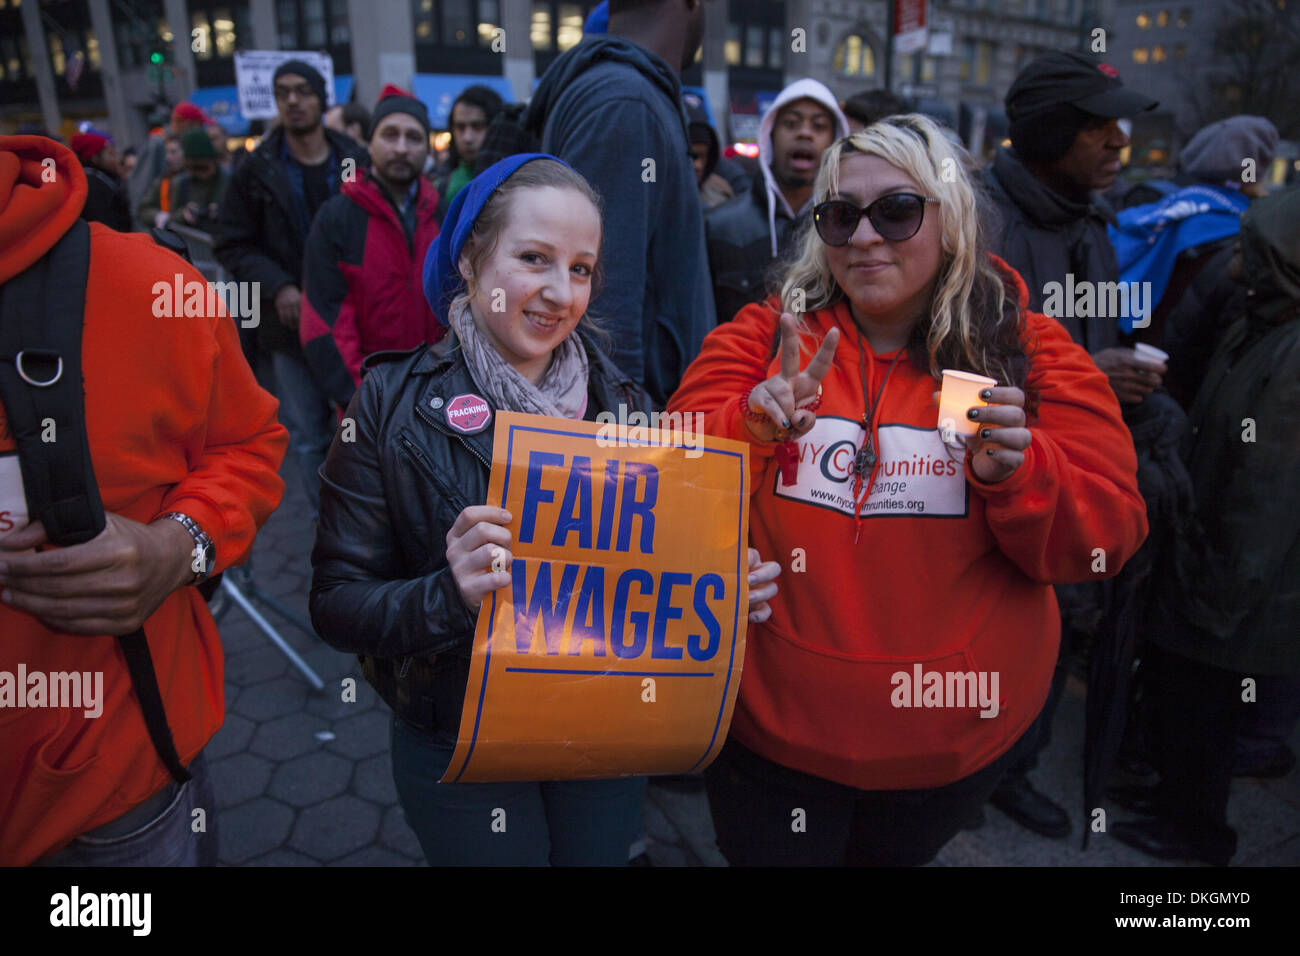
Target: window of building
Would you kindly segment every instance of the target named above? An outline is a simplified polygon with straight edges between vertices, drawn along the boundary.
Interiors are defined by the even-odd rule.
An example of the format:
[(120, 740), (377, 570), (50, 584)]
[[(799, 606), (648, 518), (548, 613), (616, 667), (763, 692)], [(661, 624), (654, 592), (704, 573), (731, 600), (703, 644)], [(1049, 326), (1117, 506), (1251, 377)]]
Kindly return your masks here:
[(444, 46), (471, 46), (473, 42), (471, 0), (440, 0), (439, 6), (441, 13), (441, 40)]
[(833, 69), (836, 73), (846, 76), (857, 77), (861, 76), (872, 77), (876, 76), (876, 59), (874, 50), (867, 38), (857, 33), (851, 33), (836, 48), (832, 63)]
[[(598, 0), (583, 0), (579, 2), (558, 2), (554, 0), (532, 0), (529, 39), (534, 56), (534, 69), (539, 77), (559, 54), (578, 44), (583, 37), (583, 26)], [(500, 54), (491, 50), (492, 37), (500, 22), (502, 4), (497, 0), (481, 0), (475, 5), (480, 41), (474, 62), (466, 61), (462, 70), (466, 72), (487, 73), (500, 73)], [(440, 61), (423, 68), (431, 72), (456, 72), (451, 67)]]
[(1176, 43), (1173, 48), (1173, 55), (1175, 59), (1183, 59), (1186, 54), (1186, 45), (1183, 43)]
[(746, 41), (744, 61), (745, 67), (760, 68), (764, 65), (765, 45), (765, 30), (761, 24), (751, 24), (746, 27), (745, 36)]
[(530, 40), (533, 51), (548, 51), (552, 49), (551, 38), (551, 22), (549, 8), (543, 4), (534, 4), (530, 28)]
[(1147, 12), (1139, 12), (1135, 18), (1137, 27), (1140, 29), (1147, 29), (1151, 26), (1152, 18)]
[(1170, 18), (1169, 11), (1167, 10), (1161, 10), (1157, 13), (1156, 20), (1156, 25), (1163, 28), (1168, 26)]
[(90, 68), (98, 71), (101, 67), (101, 57), (98, 40), (93, 30), (87, 30), (86, 35), (86, 52), (87, 62)]
[(741, 61), (741, 51), (742, 45), (740, 24), (735, 22), (729, 22), (727, 37), (724, 43), (724, 56), (728, 66), (739, 66)]
[(1165, 47), (1161, 44), (1157, 44), (1152, 48), (1151, 55), (1151, 61), (1155, 63), (1164, 62), (1167, 58)]
[(1188, 26), (1191, 20), (1192, 12), (1190, 8), (1182, 8), (1179, 12), (1177, 19), (1177, 27), (1184, 28)]
[[(191, 3), (190, 31), (191, 45), (196, 61), (204, 62), (232, 58), (241, 35), (247, 39), (252, 35), (248, 22), (248, 7), (246, 2), (241, 4), (221, 4)], [(160, 21), (159, 32), (165, 42), (172, 42), (171, 31), (166, 29), (165, 21)]]
[[(530, 26), (530, 43), (534, 53), (562, 52), (581, 42), (585, 20), (594, 6), (595, 2), (567, 3), (558, 3), (553, 0), (533, 0)], [(490, 46), (493, 31), (500, 23), (500, 5), (498, 0), (480, 0), (477, 6), (479, 30), (486, 24), (489, 28), (481, 35), (487, 38), (481, 45), (486, 48)]]
[(584, 15), (582, 8), (577, 3), (562, 3), (559, 7), (559, 13), (557, 25), (557, 47), (562, 52), (567, 50), (581, 41), (583, 33)]
[(1148, 62), (1149, 56), (1149, 50), (1145, 47), (1137, 47), (1133, 49), (1132, 57), (1134, 62), (1140, 64), (1144, 64)]
[(770, 27), (768, 33), (768, 51), (767, 62), (770, 67), (779, 69), (783, 67), (786, 35), (782, 28)]
[[(785, 61), (790, 37), (785, 28), (785, 5), (774, 0), (745, 0), (745, 3), (729, 3), (728, 8), (728, 24), (724, 48), (724, 54), (728, 64), (746, 71), (780, 71)], [(771, 80), (765, 79), (760, 84), (760, 88), (771, 86)], [(760, 82), (754, 78), (749, 78), (741, 83)]]
[(978, 86), (988, 86), (991, 82), (994, 45), (991, 41), (966, 39), (962, 41), (959, 58), (959, 77), (961, 81)]
[(52, 63), (53, 70), (56, 75), (64, 75), (66, 68), (66, 55), (61, 35), (55, 33), (48, 33), (48, 47)]
[(895, 53), (895, 69), (896, 75), (906, 82), (910, 82), (914, 79), (914, 75), (916, 68), (916, 55), (909, 53)]
[(18, 48), (13, 36), (0, 39), (0, 53), (3, 57), (8, 78), (12, 80), (21, 78), (23, 74)]

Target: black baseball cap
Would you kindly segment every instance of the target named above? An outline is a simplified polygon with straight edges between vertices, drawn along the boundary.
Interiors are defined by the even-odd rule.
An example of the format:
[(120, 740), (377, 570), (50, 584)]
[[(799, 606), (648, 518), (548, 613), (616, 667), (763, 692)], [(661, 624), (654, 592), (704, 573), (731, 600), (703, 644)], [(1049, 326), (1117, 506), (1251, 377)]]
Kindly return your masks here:
[(1123, 85), (1115, 68), (1083, 54), (1066, 51), (1051, 51), (1041, 55), (1028, 64), (1014, 80), (1005, 98), (1007, 117), (1012, 120), (1022, 119), (1063, 104), (1070, 104), (1089, 114), (1110, 118), (1128, 117), (1158, 106), (1158, 101)]

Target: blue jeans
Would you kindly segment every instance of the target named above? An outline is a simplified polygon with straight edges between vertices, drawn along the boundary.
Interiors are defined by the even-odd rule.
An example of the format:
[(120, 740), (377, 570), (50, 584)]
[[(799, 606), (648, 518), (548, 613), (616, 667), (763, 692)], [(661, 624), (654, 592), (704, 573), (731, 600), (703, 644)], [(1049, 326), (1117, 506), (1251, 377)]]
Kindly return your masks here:
[[(214, 796), (204, 756), (201, 752), (188, 767), (193, 778), (184, 785), (169, 784), (159, 796), (163, 805), (156, 814), (140, 815), (140, 808), (78, 837), (67, 847), (38, 861), (33, 865), (49, 867), (217, 866), (218, 844)], [(197, 809), (203, 809), (204, 830), (196, 833), (194, 829), (199, 819), (193, 812)]]
[(450, 762), (455, 747), (441, 744), (394, 716), (391, 735), (394, 781), (408, 824), (414, 829), (430, 866), (626, 866), (629, 847), (639, 827), (646, 777), (599, 780), (441, 784), (437, 782)]
[(296, 460), (313, 515), (318, 513), (320, 489), (319, 469), (325, 459), (335, 431), (336, 419), (327, 396), (319, 385), (300, 351), (273, 351), (272, 358), (277, 396), (280, 400), (279, 418), (290, 433), (290, 448)]

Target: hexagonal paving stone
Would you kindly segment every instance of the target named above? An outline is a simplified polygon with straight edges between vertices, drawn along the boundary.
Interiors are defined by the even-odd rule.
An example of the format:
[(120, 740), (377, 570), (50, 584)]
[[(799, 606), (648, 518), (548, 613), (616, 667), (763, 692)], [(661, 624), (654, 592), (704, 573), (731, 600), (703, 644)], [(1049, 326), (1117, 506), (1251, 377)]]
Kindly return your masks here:
[(289, 841), (290, 847), (324, 861), (336, 860), (373, 842), (379, 829), (380, 811), (373, 805), (349, 794), (330, 799), (300, 812)]
[[(306, 597), (310, 589), (310, 568), (303, 569), (291, 566), (282, 570), (275, 576), (260, 584), (267, 594), (286, 606), (292, 613), (307, 616)], [(310, 554), (311, 546), (309, 542), (304, 550), (304, 554)], [(302, 597), (300, 602), (294, 601), (298, 597)]]
[[(346, 702), (340, 700), (338, 695), (327, 685), (326, 690), (321, 693), (312, 695), (305, 704), (304, 710), (321, 718), (326, 724), (331, 725), (342, 718), (358, 714), (358, 708), (370, 708), (359, 703)], [(362, 699), (358, 687), (358, 702)]]
[(266, 638), (240, 610), (232, 606), (222, 616), (219, 622), (219, 632), (223, 648), (228, 657), (247, 651), (259, 649), (266, 646)]
[(287, 838), (294, 821), (294, 812), (282, 803), (265, 797), (261, 797), (220, 813), (219, 821), (220, 858), (223, 863), (239, 864), (278, 848)]
[(394, 867), (418, 865), (416, 861), (378, 846), (372, 845), (333, 862), (334, 866)]
[(414, 832), (405, 821), (404, 812), (400, 806), (395, 806), (386, 810), (380, 832), (380, 841), (386, 846), (413, 859), (424, 860), (424, 855)]
[(374, 709), (364, 713), (359, 713), (335, 722), (333, 728), (336, 738), (327, 745), (330, 750), (357, 760), (389, 750), (390, 742), (391, 716), (387, 710)]
[(324, 728), (322, 720), (310, 714), (296, 713), (267, 722), (259, 727), (250, 745), (250, 751), (277, 761), (283, 761), (316, 750), (320, 745), (313, 734)]
[(244, 865), (248, 866), (269, 867), (283, 867), (287, 866), (300, 867), (318, 867), (322, 865), (319, 861), (291, 850), (280, 848), (248, 861)]
[(216, 806), (220, 810), (236, 806), (264, 794), (273, 769), (272, 763), (253, 754), (244, 752), (235, 754), (212, 763), (211, 770)]
[(238, 711), (247, 718), (260, 723), (300, 711), (304, 708), (312, 687), (295, 671), (286, 675), (246, 687), (239, 700)]
[(359, 686), (366, 682), (361, 678), (359, 664), (355, 656), (335, 650), (321, 641), (301, 652), (305, 661), (322, 679), (327, 685), (322, 693), (341, 698), (341, 678), (348, 676), (356, 677)]
[(396, 805), (398, 798), (393, 779), (390, 754), (385, 752), (366, 759), (356, 764), (356, 770), (353, 779), (353, 790), (359, 796), (385, 807)]
[(295, 807), (307, 807), (344, 792), (353, 774), (353, 762), (323, 751), (317, 751), (294, 759), (277, 767), (267, 793)]
[(245, 750), (256, 728), (256, 724), (236, 713), (227, 712), (223, 725), (204, 749), (205, 755), (211, 760), (218, 760), (231, 754)]
[(226, 660), (225, 676), (227, 683), (232, 683), (242, 687), (266, 681), (283, 675), (289, 663), (286, 657), (276, 648), (265, 641), (262, 647), (229, 655)]

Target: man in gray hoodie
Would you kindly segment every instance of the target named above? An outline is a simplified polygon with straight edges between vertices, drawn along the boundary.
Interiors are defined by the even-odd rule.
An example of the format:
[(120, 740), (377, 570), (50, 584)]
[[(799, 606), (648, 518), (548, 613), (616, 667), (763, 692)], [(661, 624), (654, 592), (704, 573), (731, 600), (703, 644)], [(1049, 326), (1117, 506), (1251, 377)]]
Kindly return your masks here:
[(759, 129), (759, 173), (748, 192), (706, 213), (706, 237), (719, 323), (728, 321), (745, 305), (763, 300), (773, 289), (767, 287), (772, 264), (785, 254), (811, 213), (813, 187), (824, 151), (834, 140), (849, 135), (848, 123), (831, 91), (817, 80), (804, 78), (786, 87), (764, 114)]
[(597, 189), (604, 201), (604, 286), (590, 307), (591, 313), (613, 337), (613, 359), (626, 374), (644, 386), (656, 403), (664, 406), (714, 324), (714, 307), (704, 243), (703, 224), (679, 73), (693, 62), (703, 38), (703, 0), (611, 0), (609, 34), (590, 36), (558, 58), (542, 77), (523, 123), (540, 140), (542, 149), (567, 161)]

